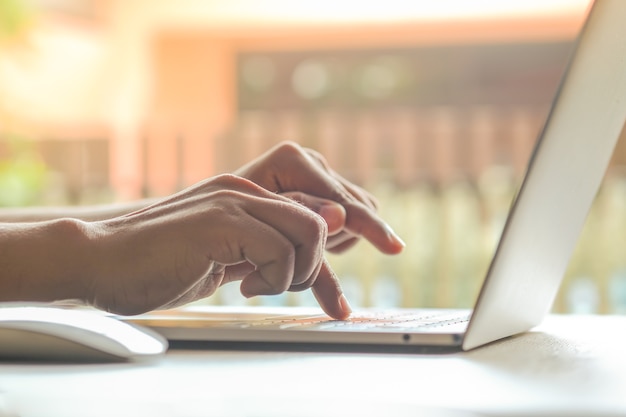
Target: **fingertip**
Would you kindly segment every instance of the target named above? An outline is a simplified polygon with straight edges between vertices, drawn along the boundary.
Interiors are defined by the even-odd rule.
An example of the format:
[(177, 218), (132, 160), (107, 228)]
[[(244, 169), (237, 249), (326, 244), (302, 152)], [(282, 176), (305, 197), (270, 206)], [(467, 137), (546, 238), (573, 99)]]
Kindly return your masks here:
[(399, 254), (406, 247), (406, 243), (399, 237), (389, 225), (381, 221), (382, 228), (377, 228), (376, 231), (373, 230), (365, 236), (369, 242), (373, 244), (378, 250), (385, 254), (392, 255)]
[(353, 311), (345, 295), (346, 294), (341, 294), (340, 299), (339, 297), (339, 302), (342, 309), (343, 316), (338, 319), (344, 320), (350, 317), (350, 316)]
[(395, 254), (399, 253), (406, 247), (406, 243), (401, 239), (391, 227), (387, 225), (387, 238), (390, 244), (391, 254)]
[(326, 314), (335, 319), (340, 320), (344, 320), (350, 316), (352, 310), (340, 286), (338, 279), (326, 261), (325, 261), (318, 277), (311, 288), (316, 299)]
[(338, 233), (344, 229), (346, 220), (346, 210), (341, 204), (329, 201), (330, 202), (325, 203), (319, 208), (318, 213), (325, 221), (327, 225), (328, 229), (328, 234), (331, 235)]

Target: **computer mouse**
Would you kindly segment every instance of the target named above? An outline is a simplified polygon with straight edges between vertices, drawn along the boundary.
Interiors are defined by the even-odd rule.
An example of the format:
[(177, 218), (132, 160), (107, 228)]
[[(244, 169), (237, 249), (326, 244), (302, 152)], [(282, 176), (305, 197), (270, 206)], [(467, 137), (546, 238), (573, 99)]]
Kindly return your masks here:
[(11, 306), (0, 306), (0, 359), (7, 359), (29, 361), (96, 362), (127, 361), (153, 357), (163, 354), (167, 349), (168, 343), (162, 336), (149, 329), (125, 322), (100, 312), (83, 309), (70, 309), (37, 305)]

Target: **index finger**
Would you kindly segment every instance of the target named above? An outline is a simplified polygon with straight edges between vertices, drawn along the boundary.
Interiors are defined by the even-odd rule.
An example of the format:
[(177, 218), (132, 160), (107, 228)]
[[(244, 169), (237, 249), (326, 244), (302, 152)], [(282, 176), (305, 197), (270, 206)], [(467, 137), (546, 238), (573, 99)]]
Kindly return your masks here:
[(346, 211), (346, 218), (345, 229), (353, 235), (362, 236), (383, 253), (394, 254), (401, 252), (405, 245), (391, 227), (377, 215), (374, 209), (376, 204), (366, 196), (356, 192), (356, 187), (328, 168), (319, 154), (305, 150), (294, 144), (292, 146), (284, 145), (278, 150), (286, 154), (284, 159), (288, 165), (286, 169), (290, 175), (283, 175), (276, 179), (280, 181), (279, 187), (286, 191), (299, 191), (334, 201), (342, 205)]
[(318, 276), (311, 288), (317, 301), (326, 314), (333, 318), (340, 320), (346, 320), (350, 315), (352, 310), (342, 290), (338, 279), (330, 267), (326, 260), (324, 260)]

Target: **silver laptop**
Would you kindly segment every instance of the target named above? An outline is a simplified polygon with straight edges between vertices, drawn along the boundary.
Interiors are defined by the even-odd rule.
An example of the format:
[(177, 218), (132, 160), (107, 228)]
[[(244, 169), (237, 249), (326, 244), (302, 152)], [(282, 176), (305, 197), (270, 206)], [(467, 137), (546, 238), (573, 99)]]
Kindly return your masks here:
[(626, 117), (626, 0), (598, 0), (591, 5), (575, 51), (561, 84), (545, 126), (538, 140), (525, 177), (511, 209), (502, 235), (475, 306), (472, 310), (409, 309), (355, 311), (350, 319), (343, 321), (332, 320), (317, 309), (287, 307), (277, 308), (251, 307), (195, 307), (152, 313), (131, 318), (133, 322), (150, 327), (165, 336), (172, 345), (199, 344), (203, 346), (247, 346), (254, 349), (264, 346), (297, 346), (304, 350), (327, 349), (351, 350), (360, 348), (413, 350), (420, 351), (422, 347), (446, 347), (467, 350), (528, 330), (540, 323), (550, 310), (589, 210), (601, 183)]

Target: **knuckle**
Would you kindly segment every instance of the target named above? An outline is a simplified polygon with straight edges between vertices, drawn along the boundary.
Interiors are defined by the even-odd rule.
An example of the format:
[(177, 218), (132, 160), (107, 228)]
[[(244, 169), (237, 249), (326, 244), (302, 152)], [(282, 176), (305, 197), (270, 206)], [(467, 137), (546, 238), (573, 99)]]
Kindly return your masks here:
[(311, 149), (307, 149), (308, 154), (323, 167), (327, 169), (329, 169), (329, 165), (327, 161), (324, 156), (320, 153), (316, 151)]
[(306, 235), (306, 239), (313, 242), (318, 245), (326, 240), (328, 232), (328, 228), (326, 223), (324, 219), (320, 216), (310, 211), (310, 215), (306, 216), (304, 221), (302, 221), (303, 228)]
[(242, 187), (249, 187), (254, 184), (245, 178), (229, 173), (224, 173), (213, 177), (212, 181), (215, 185), (220, 186), (224, 188), (231, 189), (238, 189)]
[(241, 215), (241, 209), (251, 202), (251, 195), (245, 192), (245, 190), (240, 190), (229, 188), (223, 188), (215, 191), (208, 196), (207, 196), (213, 203), (211, 205), (213, 213), (219, 212), (217, 213), (236, 215)]
[(287, 157), (300, 157), (305, 155), (305, 151), (303, 147), (295, 142), (291, 141), (284, 141), (279, 144), (275, 149), (276, 154), (284, 155)]
[(219, 200), (227, 200), (225, 201), (239, 200), (242, 198), (243, 194), (239, 191), (228, 188), (222, 189), (217, 190), (212, 193), (211, 198)]
[(230, 190), (220, 190), (213, 193), (210, 198), (215, 204), (211, 204), (203, 209), (204, 213), (212, 217), (217, 219), (232, 218), (238, 216), (240, 212), (241, 205), (240, 201), (242, 197), (242, 194), (236, 191)]

